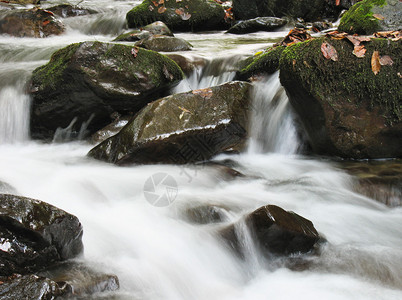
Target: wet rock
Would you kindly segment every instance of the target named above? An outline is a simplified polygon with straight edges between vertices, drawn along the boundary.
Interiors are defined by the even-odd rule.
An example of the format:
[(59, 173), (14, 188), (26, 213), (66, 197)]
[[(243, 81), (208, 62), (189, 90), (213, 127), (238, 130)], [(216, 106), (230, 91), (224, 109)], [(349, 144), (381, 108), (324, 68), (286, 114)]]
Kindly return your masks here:
[(71, 124), (71, 129), (77, 136), (83, 124), (86, 130), (91, 134), (110, 123), (110, 116), (114, 111), (123, 114), (135, 113), (148, 103), (166, 94), (168, 90), (180, 82), (184, 74), (174, 61), (158, 53), (140, 48), (122, 45), (97, 42), (85, 42), (71, 45), (54, 53), (49, 63), (35, 70), (31, 82), (31, 95), (33, 99), (31, 117), (31, 134), (33, 138), (51, 139), (58, 127), (66, 128)]
[[(285, 88), (291, 103), (299, 117), (305, 129), (311, 146), (314, 152), (321, 154), (339, 156), (345, 158), (377, 158), (402, 157), (402, 114), (400, 104), (400, 76), (399, 72), (401, 64), (400, 54), (401, 50), (401, 42), (384, 39), (374, 39), (364, 44), (367, 51), (363, 58), (357, 58), (353, 53), (353, 45), (347, 39), (339, 40), (324, 38), (320, 38), (289, 46), (283, 51), (280, 61), (280, 81)], [(392, 65), (383, 65), (376, 76), (372, 70), (371, 62), (374, 51), (379, 51), (381, 56), (389, 55), (393, 61)], [(336, 49), (338, 58), (336, 61), (325, 58), (320, 50), (324, 42), (328, 43)]]
[(242, 34), (260, 31), (272, 31), (283, 26), (287, 24), (287, 22), (285, 19), (273, 17), (260, 17), (252, 19), (239, 22), (230, 28), (226, 33), (238, 34)]
[(27, 275), (23, 276), (19, 275), (15, 275), (8, 278), (0, 278), (4, 282), (1, 282), (0, 287), (0, 298), (3, 300), (29, 299), (30, 300), (43, 300), (56, 299), (56, 297), (62, 296), (68, 294), (69, 290), (67, 286), (61, 287), (55, 282), (47, 278), (36, 276), (38, 275)]
[(205, 224), (218, 223), (227, 220), (227, 211), (225, 208), (213, 205), (202, 205), (188, 208), (184, 212), (185, 219), (192, 223), (201, 224)]
[(53, 13), (42, 9), (35, 8), (30, 10), (13, 10), (1, 11), (0, 16), (0, 34), (7, 34), (18, 37), (30, 37), (43, 38), (52, 35), (59, 35), (64, 33), (65, 29), (64, 25), (60, 21), (55, 18)]
[(313, 225), (312, 222), (293, 212), (288, 212), (277, 206), (272, 205), (268, 205), (260, 208), (249, 214), (239, 222), (244, 222), (245, 227), (239, 226), (241, 224), (233, 224), (221, 230), (220, 234), (232, 249), (241, 256), (245, 256), (245, 251), (242, 247), (242, 234), (239, 230), (248, 230), (256, 244), (260, 247), (263, 253), (268, 256), (275, 255), (288, 255), (300, 253), (306, 253), (312, 251), (315, 245), (320, 239), (320, 237)]
[(138, 41), (144, 39), (146, 39), (154, 35), (170, 36), (173, 37), (174, 35), (168, 27), (167, 25), (160, 21), (159, 21), (152, 23), (142, 28), (119, 35), (114, 41)]
[(364, 34), (371, 34), (378, 31), (383, 31), (400, 30), (402, 27), (402, 2), (398, 0), (366, 0), (359, 2), (349, 9), (342, 17), (338, 29), (339, 31), (343, 31), (351, 33)]
[(269, 49), (265, 52), (257, 55), (250, 60), (247, 60), (246, 66), (239, 71), (238, 71), (236, 75), (236, 79), (241, 80), (247, 80), (251, 77), (260, 75), (269, 74), (275, 73), (279, 68), (279, 63), (280, 57), (282, 53), (286, 46), (278, 46), (273, 48)]
[(98, 12), (92, 9), (84, 8), (74, 5), (68, 4), (60, 4), (58, 5), (57, 5), (47, 9), (49, 11), (53, 12), (54, 14), (64, 18), (71, 17), (89, 15), (98, 13)]
[(158, 1), (144, 0), (141, 4), (135, 7), (127, 13), (127, 20), (129, 28), (134, 28), (146, 25), (156, 21), (162, 21), (171, 29), (175, 31), (189, 31), (214, 30), (229, 28), (224, 19), (225, 17), (225, 11), (221, 5), (213, 1), (203, 0), (181, 1)]
[(296, 18), (302, 18), (307, 21), (315, 21), (327, 17), (337, 18), (342, 9), (341, 5), (337, 7), (335, 1), (319, 0), (262, 0), (233, 0), (233, 9), (234, 15), (237, 20), (245, 20), (260, 17), (264, 17), (268, 16), (273, 17), (284, 17), (284, 16)]
[(181, 164), (207, 160), (214, 156), (243, 142), (247, 135), (248, 115), (250, 104), (248, 93), (251, 85), (244, 82), (232, 82), (218, 86), (169, 96), (158, 100), (150, 104), (140, 112), (116, 135), (110, 138), (91, 150), (88, 155), (97, 159), (118, 164), (141, 163), (168, 163)]
[(332, 25), (330, 23), (326, 22), (314, 22), (312, 25), (312, 30), (316, 32), (318, 32), (329, 29)]
[(10, 3), (23, 4), (21, 5), (32, 4), (40, 4), (40, 0), (8, 0), (6, 2)]
[(110, 291), (114, 291), (119, 289), (119, 281), (116, 275), (102, 273), (82, 263), (69, 261), (57, 265), (38, 274), (41, 276), (46, 277), (60, 285), (68, 286), (74, 296), (81, 296)]
[(4, 276), (8, 276), (14, 273), (19, 273), (23, 274), (30, 273), (40, 270), (50, 265), (55, 262), (72, 258), (82, 253), (83, 245), (81, 240), (83, 231), (81, 224), (76, 217), (47, 203), (32, 199), (14, 195), (0, 194), (0, 230), (1, 234), (0, 243), (0, 264), (2, 267), (0, 270), (0, 275)]
[(133, 116), (122, 116), (124, 117), (119, 117), (114, 121), (110, 124), (93, 134), (91, 139), (94, 144), (98, 144), (102, 142), (112, 136), (118, 133), (129, 121), (132, 117)]
[(195, 70), (206, 66), (208, 62), (208, 60), (200, 56), (186, 56), (179, 54), (172, 54), (168, 53), (165, 55), (177, 63), (186, 75), (187, 76), (188, 76), (194, 72)]
[(169, 36), (152, 36), (142, 40), (136, 43), (135, 45), (146, 49), (155, 51), (160, 52), (160, 51), (164, 52), (187, 51), (192, 49), (192, 45), (183, 39)]

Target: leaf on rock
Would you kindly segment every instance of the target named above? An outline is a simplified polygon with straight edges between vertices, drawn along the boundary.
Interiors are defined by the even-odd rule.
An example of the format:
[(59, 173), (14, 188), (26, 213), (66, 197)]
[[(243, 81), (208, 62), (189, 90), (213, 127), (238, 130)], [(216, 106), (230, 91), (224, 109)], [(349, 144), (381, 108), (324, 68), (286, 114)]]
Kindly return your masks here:
[(323, 55), (326, 59), (330, 59), (334, 61), (338, 61), (338, 54), (336, 50), (332, 45), (327, 42), (323, 42), (321, 46), (321, 51)]
[(131, 53), (135, 59), (137, 57), (139, 49), (138, 47), (135, 47), (131, 49)]
[(364, 45), (356, 45), (354, 48), (353, 53), (356, 57), (360, 58), (364, 57), (366, 52), (366, 47), (365, 49)]
[(42, 25), (43, 23), (43, 27), (44, 26), (48, 25), (50, 22), (50, 20), (46, 20), (44, 21), (43, 21)]
[(379, 59), (379, 53), (378, 51), (374, 51), (371, 60), (371, 67), (374, 74), (377, 75), (379, 72), (381, 68), (381, 65)]
[(177, 14), (181, 17), (182, 20), (187, 20), (191, 18), (191, 14), (186, 12), (185, 12), (183, 8), (179, 8), (181, 9), (176, 9), (175, 12)]
[(164, 13), (166, 11), (166, 7), (165, 6), (161, 6), (160, 8), (159, 6), (158, 13), (160, 14)]
[(210, 99), (213, 95), (213, 91), (211, 89), (207, 88), (205, 89), (194, 90), (191, 92), (195, 95), (198, 95), (204, 98), (205, 99)]
[(344, 38), (349, 34), (345, 32), (331, 31), (326, 34), (327, 37), (331, 37), (331, 39), (340, 40), (344, 39)]
[(156, 7), (158, 7), (159, 4), (158, 1), (152, 1), (153, 5)]
[(159, 0), (159, 4), (164, 4), (165, 1), (163, 0)]
[(151, 5), (149, 5), (148, 9), (150, 10), (148, 11), (153, 11), (154, 9), (155, 8)]
[(336, 6), (339, 6), (340, 4), (340, 0), (336, 0), (335, 3)]
[(361, 45), (359, 44), (362, 42), (367, 42), (371, 41), (370, 37), (363, 36), (351, 35), (347, 35), (346, 38), (355, 46)]
[(373, 14), (373, 17), (379, 20), (384, 20), (384, 16), (383, 16), (379, 14)]
[(393, 61), (391, 57), (387, 55), (386, 55), (379, 57), (379, 62), (381, 66), (385, 66), (387, 65), (391, 66), (393, 65)]

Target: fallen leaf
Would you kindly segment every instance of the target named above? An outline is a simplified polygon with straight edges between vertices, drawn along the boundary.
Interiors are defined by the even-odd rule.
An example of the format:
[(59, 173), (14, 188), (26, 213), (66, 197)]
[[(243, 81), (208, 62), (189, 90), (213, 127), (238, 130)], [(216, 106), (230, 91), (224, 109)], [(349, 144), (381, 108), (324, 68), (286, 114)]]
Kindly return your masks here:
[(150, 10), (148, 11), (153, 11), (154, 9), (155, 8), (151, 5), (149, 5), (148, 9)]
[(135, 47), (131, 49), (131, 53), (135, 59), (137, 57), (139, 49), (138, 47)]
[(390, 56), (386, 55), (379, 57), (379, 61), (380, 65), (384, 66), (387, 65), (392, 66), (393, 62), (392, 58)]
[(340, 5), (340, 0), (336, 0), (335, 5), (338, 6)]
[(159, 4), (158, 1), (152, 1), (153, 5), (156, 7), (158, 7)]
[(326, 36), (331, 37), (331, 39), (333, 39), (340, 40), (345, 38), (345, 37), (349, 34), (345, 32), (331, 31), (326, 34)]
[(178, 108), (182, 110), (182, 111), (186, 113), (190, 113), (191, 115), (191, 113), (188, 109), (178, 106)]
[(50, 22), (50, 20), (46, 20), (44, 21), (43, 21), (42, 25), (43, 23), (43, 27), (44, 26), (48, 25)]
[(211, 89), (207, 88), (205, 89), (194, 90), (191, 92), (195, 95), (198, 95), (206, 99), (210, 99), (212, 97), (213, 93)]
[(371, 60), (371, 67), (374, 74), (377, 75), (379, 72), (381, 68), (380, 62), (379, 59), (379, 53), (378, 51), (374, 51)]
[(164, 4), (165, 1), (163, 0), (159, 0), (159, 4), (162, 5), (160, 4)]
[(326, 59), (330, 59), (333, 61), (338, 61), (338, 55), (336, 50), (332, 45), (327, 42), (323, 42), (321, 46), (321, 51), (323, 55)]
[(357, 36), (347, 35), (346, 38), (355, 46), (361, 45), (359, 44), (362, 42), (368, 42), (372, 40), (368, 37), (362, 36)]
[(165, 6), (161, 6), (160, 8), (159, 6), (158, 13), (160, 14), (164, 13), (166, 11), (166, 7)]
[(373, 14), (373, 17), (379, 20), (384, 20), (384, 16), (383, 16), (379, 14)]
[(360, 58), (364, 57), (366, 52), (366, 47), (365, 49), (364, 45), (356, 45), (354, 48), (353, 53), (356, 57)]

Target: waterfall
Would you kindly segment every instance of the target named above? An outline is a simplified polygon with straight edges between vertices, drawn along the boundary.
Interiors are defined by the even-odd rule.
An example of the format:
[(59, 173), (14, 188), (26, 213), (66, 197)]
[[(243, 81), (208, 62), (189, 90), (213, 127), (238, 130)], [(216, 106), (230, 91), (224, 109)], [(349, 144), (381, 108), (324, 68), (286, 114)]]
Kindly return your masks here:
[(30, 97), (22, 92), (22, 84), (18, 86), (6, 86), (0, 90), (0, 144), (20, 142), (27, 140), (29, 136), (29, 124), (30, 102)]
[(269, 152), (285, 154), (295, 154), (300, 147), (301, 142), (298, 136), (294, 120), (288, 99), (284, 90), (279, 81), (279, 73), (277, 72), (269, 77), (265, 77), (260, 80), (254, 82), (254, 88), (252, 94), (253, 104), (252, 102), (250, 133), (249, 148), (249, 152), (254, 153), (265, 153)]

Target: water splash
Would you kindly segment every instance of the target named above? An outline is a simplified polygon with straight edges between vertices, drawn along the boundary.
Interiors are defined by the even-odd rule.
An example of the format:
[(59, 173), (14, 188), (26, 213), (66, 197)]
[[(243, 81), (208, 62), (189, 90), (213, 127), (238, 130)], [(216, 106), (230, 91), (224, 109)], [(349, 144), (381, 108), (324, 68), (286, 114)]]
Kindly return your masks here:
[(295, 154), (300, 147), (301, 142), (298, 136), (294, 120), (287, 96), (279, 80), (279, 74), (277, 73), (254, 82), (254, 88), (252, 93), (253, 105), (252, 109), (250, 130), (251, 136), (249, 142), (249, 152), (254, 153), (264, 153), (271, 152), (285, 154)]

